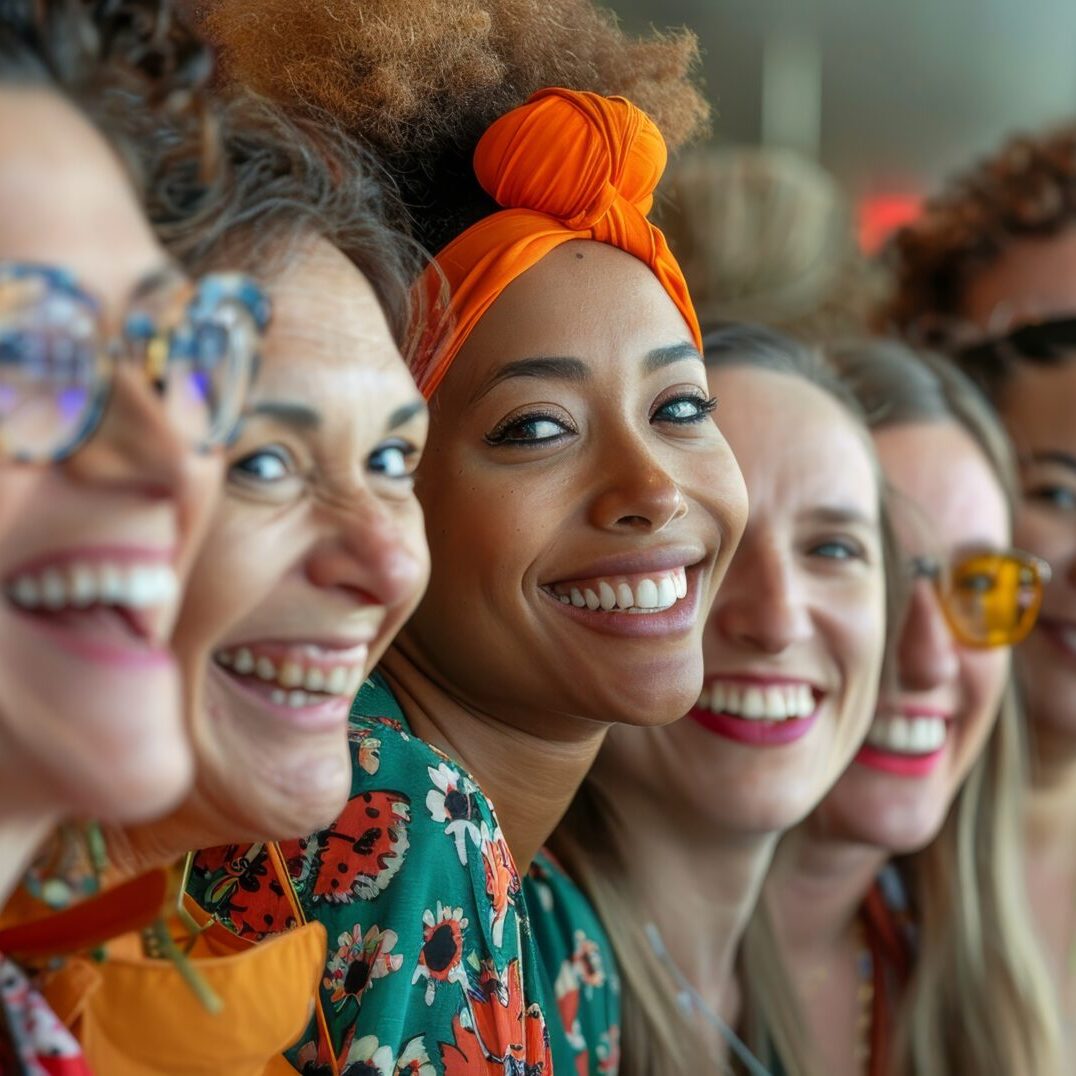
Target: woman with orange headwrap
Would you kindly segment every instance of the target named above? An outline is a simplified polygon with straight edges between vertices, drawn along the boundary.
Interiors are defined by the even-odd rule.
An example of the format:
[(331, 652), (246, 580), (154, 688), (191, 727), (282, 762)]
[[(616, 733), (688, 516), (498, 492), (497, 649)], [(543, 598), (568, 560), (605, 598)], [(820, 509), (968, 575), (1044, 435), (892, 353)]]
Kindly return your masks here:
[[(257, 936), (266, 921), (318, 919), (329, 928), (330, 954), (316, 1020), (290, 1059), (300, 1071), (341, 1073), (364, 1063), (382, 1072), (465, 1073), (525, 1067), (528, 1072), (616, 1071), (615, 980), (606, 939), (581, 895), (541, 849), (614, 722), (649, 725), (675, 720), (691, 705), (701, 684), (701, 632), (706, 612), (744, 524), (746, 505), (740, 471), (712, 420), (695, 317), (679, 269), (646, 214), (665, 162), (664, 140), (648, 117), (624, 99), (549, 88), (495, 122), (478, 144), (474, 169), (486, 192), (501, 206), (446, 245), (419, 286), (433, 305), (412, 369), (431, 404), (430, 446), (416, 477), (431, 543), (432, 577), (427, 596), (358, 697), (352, 711), (353, 787), (349, 805), (333, 825), (303, 841), (283, 844), (284, 878), (266, 857), (245, 865), (238, 885), (228, 886), (229, 857), (207, 852), (197, 861), (194, 891), (202, 903), (235, 928)], [(524, 896), (521, 875), (537, 855), (541, 873)]]

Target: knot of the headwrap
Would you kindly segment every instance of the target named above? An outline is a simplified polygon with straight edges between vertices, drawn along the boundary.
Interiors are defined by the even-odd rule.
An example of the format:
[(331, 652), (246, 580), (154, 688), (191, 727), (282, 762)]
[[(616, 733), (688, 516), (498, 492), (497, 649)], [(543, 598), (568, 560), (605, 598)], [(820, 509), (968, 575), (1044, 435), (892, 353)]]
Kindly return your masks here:
[(503, 209), (527, 209), (550, 215), (574, 231), (592, 229), (616, 207), (623, 211), (630, 207), (643, 217), (650, 211), (654, 191), (666, 165), (667, 153), (663, 137), (648, 116), (625, 99), (548, 88), (535, 94), (527, 103), (497, 120), (481, 138), (474, 156), (475, 173), (484, 189)]
[[(648, 116), (626, 99), (551, 87), (535, 93), (527, 103), (499, 118), (483, 135), (474, 154), (475, 173), (484, 190), (503, 208), (468, 229), (442, 250), (420, 283), (425, 314), (431, 321), (414, 357), (413, 370), (420, 388), (429, 398), (478, 321), (507, 286), (560, 244), (575, 239), (588, 239), (618, 247), (647, 264), (681, 311), (697, 345), (701, 345), (698, 324), (682, 274), (661, 232), (646, 218), (668, 157), (663, 137)], [(432, 317), (443, 282), (448, 284), (448, 309)]]

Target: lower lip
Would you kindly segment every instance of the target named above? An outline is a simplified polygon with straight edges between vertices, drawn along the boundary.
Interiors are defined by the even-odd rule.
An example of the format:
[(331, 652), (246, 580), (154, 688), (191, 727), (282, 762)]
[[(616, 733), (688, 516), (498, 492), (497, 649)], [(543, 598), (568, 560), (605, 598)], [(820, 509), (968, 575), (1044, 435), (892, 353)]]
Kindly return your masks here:
[(1076, 660), (1076, 626), (1068, 623), (1062, 624), (1047, 620), (1040, 620), (1035, 630), (1040, 633), (1045, 635), (1060, 653), (1071, 660)]
[(560, 613), (595, 631), (603, 634), (633, 638), (655, 638), (686, 635), (694, 628), (698, 620), (700, 581), (700, 571), (688, 569), (688, 594), (666, 610), (650, 613), (611, 612), (567, 604), (543, 590), (543, 593)]
[(688, 717), (708, 730), (732, 740), (753, 746), (779, 746), (795, 742), (806, 736), (817, 722), (820, 710), (804, 718), (770, 721), (746, 719), (724, 713), (715, 713), (696, 707), (689, 711)]
[(945, 753), (945, 744), (936, 751), (926, 755), (906, 755), (890, 752), (866, 743), (860, 750), (855, 759), (857, 763), (885, 773), (902, 777), (914, 778), (927, 776), (935, 770)]
[(347, 727), (352, 698), (343, 696), (333, 696), (312, 705), (298, 708), (275, 702), (269, 697), (272, 690), (282, 690), (279, 685), (235, 676), (212, 662), (210, 667), (214, 676), (219, 678), (247, 702), (252, 702), (278, 720), (303, 731), (312, 732), (326, 732)]
[(15, 613), (30, 629), (73, 656), (91, 662), (125, 668), (165, 667), (175, 665), (174, 657), (169, 650), (155, 647), (145, 640), (132, 636), (130, 645), (114, 642), (104, 642), (88, 633), (59, 626), (49, 620), (47, 614), (34, 614), (22, 612), (16, 608)]

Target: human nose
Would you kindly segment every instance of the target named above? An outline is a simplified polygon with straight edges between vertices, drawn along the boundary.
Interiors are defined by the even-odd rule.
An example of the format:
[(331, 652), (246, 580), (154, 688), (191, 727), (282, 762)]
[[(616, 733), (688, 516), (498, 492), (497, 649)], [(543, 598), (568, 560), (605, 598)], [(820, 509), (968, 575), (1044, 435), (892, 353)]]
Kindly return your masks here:
[(780, 653), (796, 642), (808, 637), (812, 631), (809, 604), (793, 562), (772, 537), (748, 535), (735, 554), (712, 611), (710, 621), (724, 639), (766, 653)]
[(921, 579), (915, 582), (908, 597), (905, 616), (900, 628), (897, 649), (897, 672), (901, 687), (909, 690), (924, 691), (933, 689), (958, 676), (959, 664), (956, 641), (946, 619), (934, 586), (929, 580)]
[(429, 562), (421, 512), (417, 505), (409, 505), (405, 512), (398, 512), (371, 494), (366, 494), (329, 510), (327, 532), (308, 560), (307, 573), (313, 585), (345, 591), (358, 603), (393, 607), (417, 600), (428, 578)]
[(659, 532), (688, 513), (688, 504), (677, 482), (645, 444), (633, 439), (626, 444), (620, 439), (604, 456), (600, 464), (604, 479), (591, 504), (590, 521), (600, 529), (618, 531)]

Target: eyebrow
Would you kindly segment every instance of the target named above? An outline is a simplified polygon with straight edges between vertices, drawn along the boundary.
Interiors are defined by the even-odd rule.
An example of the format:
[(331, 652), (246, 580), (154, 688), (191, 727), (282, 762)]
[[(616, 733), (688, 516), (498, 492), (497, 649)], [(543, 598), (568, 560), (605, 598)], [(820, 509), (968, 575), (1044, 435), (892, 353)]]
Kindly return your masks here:
[(822, 505), (814, 508), (803, 514), (805, 518), (812, 521), (833, 525), (860, 525), (875, 529), (878, 525), (878, 519), (855, 507), (842, 505)]
[(424, 400), (417, 399), (399, 407), (390, 415), (387, 425), (387, 429), (394, 430), (404, 425), (418, 415), (422, 414), (428, 409)]
[[(499, 383), (509, 379), (525, 377), (565, 381), (578, 384), (590, 379), (590, 370), (584, 362), (577, 358), (562, 356), (538, 356), (508, 363), (495, 372), (470, 401), (474, 404)], [(650, 350), (643, 359), (643, 373), (649, 374), (677, 362), (688, 360), (703, 362), (702, 356), (694, 346), (686, 341)]]
[(643, 368), (645, 374), (651, 374), (664, 367), (678, 362), (691, 360), (703, 363), (703, 357), (695, 346), (687, 342), (680, 342), (675, 344), (653, 349), (644, 357)]
[(308, 406), (287, 401), (263, 401), (253, 405), (248, 409), (246, 417), (259, 416), (265, 416), (273, 418), (298, 429), (313, 429), (320, 426), (322, 418), (319, 412)]
[(1050, 463), (1060, 465), (1076, 472), (1076, 457), (1070, 453), (1058, 450), (1045, 450), (1030, 453), (1020, 459), (1020, 463), (1025, 465), (1031, 463)]
[(141, 276), (132, 289), (130, 295), (130, 301), (137, 301), (155, 292), (164, 286), (183, 282), (187, 277), (175, 262), (167, 261)]

